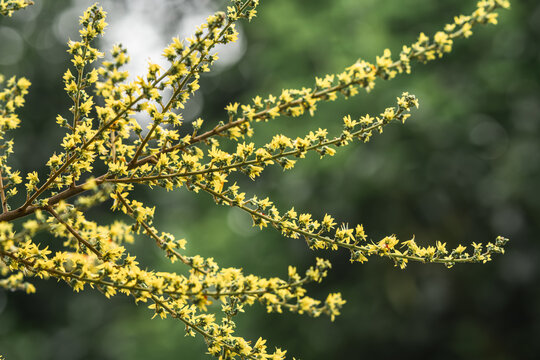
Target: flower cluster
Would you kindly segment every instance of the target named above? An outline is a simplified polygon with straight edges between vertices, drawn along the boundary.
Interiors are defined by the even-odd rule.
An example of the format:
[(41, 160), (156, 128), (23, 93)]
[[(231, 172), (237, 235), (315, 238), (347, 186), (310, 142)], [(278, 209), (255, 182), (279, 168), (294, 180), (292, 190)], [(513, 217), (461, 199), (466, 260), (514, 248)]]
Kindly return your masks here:
[[(186, 240), (155, 228), (154, 217), (159, 210), (138, 200), (134, 190), (141, 185), (162, 187), (168, 190), (184, 187), (188, 190), (210, 194), (217, 204), (237, 207), (251, 216), (255, 227), (272, 227), (288, 238), (305, 240), (310, 249), (336, 250), (342, 248), (350, 252), (350, 262), (364, 262), (373, 255), (390, 259), (397, 266), (404, 269), (409, 261), (441, 263), (449, 267), (459, 263), (489, 262), (493, 254), (503, 253), (507, 239), (500, 237), (486, 244), (473, 243), (470, 251), (463, 244), (449, 250), (443, 241), (423, 247), (413, 239), (401, 241), (393, 234), (377, 240), (369, 238), (362, 225), (338, 224), (330, 214), (318, 220), (310, 213), (299, 213), (293, 208), (282, 212), (269, 198), (246, 195), (236, 183), (236, 176), (246, 176), (254, 181), (269, 166), (277, 165), (288, 171), (308, 155), (332, 156), (342, 147), (358, 141), (364, 143), (393, 123), (404, 124), (419, 103), (415, 95), (404, 92), (394, 104), (377, 115), (343, 116), (341, 131), (331, 137), (328, 130), (319, 128), (294, 139), (278, 133), (267, 144), (259, 145), (247, 140), (254, 132), (255, 123), (282, 117), (297, 117), (308, 112), (313, 117), (321, 103), (335, 100), (338, 96), (353, 97), (362, 89), (370, 92), (378, 79), (390, 80), (401, 73), (411, 73), (411, 63), (435, 60), (451, 51), (455, 39), (469, 37), (475, 24), (496, 24), (497, 9), (509, 7), (507, 0), (481, 0), (471, 15), (459, 16), (430, 38), (422, 33), (414, 44), (404, 46), (396, 60), (388, 48), (371, 63), (361, 59), (339, 73), (315, 78), (313, 88), (287, 89), (277, 95), (257, 96), (248, 104), (231, 103), (226, 108), (225, 118), (207, 129), (202, 118), (185, 127), (182, 113), (186, 103), (200, 87), (199, 80), (218, 58), (214, 51), (216, 46), (237, 41), (236, 23), (241, 20), (251, 21), (257, 14), (258, 0), (232, 0), (226, 11), (209, 16), (190, 38), (182, 40), (175, 38), (162, 52), (168, 66), (149, 63), (146, 72), (131, 82), (123, 67), (131, 60), (123, 45), (114, 46), (108, 59), (93, 44), (106, 28), (106, 14), (100, 6), (92, 5), (80, 18), (80, 40), (68, 42), (68, 51), (73, 65), (63, 76), (65, 91), (73, 103), (68, 113), (59, 114), (55, 122), (66, 131), (59, 150), (49, 158), (44, 180), (34, 170), (24, 176), (7, 165), (8, 156), (13, 150), (13, 141), (6, 138), (6, 131), (18, 128), (20, 121), (15, 111), (23, 105), (30, 83), (24, 78), (6, 80), (0, 75), (0, 190), (2, 212), (0, 216), (0, 287), (32, 293), (36, 288), (26, 280), (33, 277), (62, 280), (78, 291), (93, 287), (108, 297), (120, 294), (132, 297), (136, 303), (147, 303), (156, 318), (172, 317), (184, 324), (188, 335), (202, 335), (210, 354), (221, 359), (283, 359), (286, 352), (280, 348), (270, 349), (262, 337), (253, 342), (235, 335), (234, 316), (255, 304), (260, 304), (269, 312), (292, 312), (317, 317), (324, 314), (334, 321), (345, 302), (339, 293), (330, 293), (324, 301), (307, 296), (306, 284), (324, 280), (332, 266), (328, 260), (317, 258), (313, 266), (302, 272), (290, 265), (286, 276), (266, 278), (244, 273), (240, 268), (221, 268), (214, 259), (186, 252)], [(178, 273), (146, 270), (128, 250), (133, 242), (144, 238), (155, 244), (171, 262), (179, 262)], [(85, 217), (89, 208), (110, 200), (114, 211), (125, 220), (102, 225)], [(7, 15), (31, 2), (0, 0), (0, 14)], [(27, 198), (12, 209), (9, 201), (24, 183)], [(37, 233), (48, 233), (54, 252), (35, 240)], [(225, 151), (220, 143), (224, 138), (236, 141), (236, 150)], [(135, 113), (149, 118), (147, 129), (143, 129), (135, 117)]]
[(13, 151), (13, 140), (5, 138), (7, 130), (12, 130), (18, 127), (20, 123), (20, 119), (16, 113), (16, 109), (22, 107), (25, 101), (24, 97), (28, 92), (30, 82), (24, 78), (17, 79), (13, 77), (6, 82), (3, 76), (0, 73), (0, 87), (6, 83), (4, 89), (0, 88), (0, 140), (2, 144), (0, 147), (0, 186), (1, 189), (0, 196), (1, 205), (4, 212), (9, 211), (9, 207), (7, 199), (17, 194), (17, 185), (21, 184), (22, 180), (19, 171), (12, 171), (11, 167), (7, 165), (7, 158)]
[(414, 238), (406, 241), (401, 241), (394, 235), (387, 236), (379, 241), (368, 241), (363, 225), (359, 224), (352, 228), (343, 222), (339, 227), (335, 222), (334, 218), (327, 213), (321, 221), (313, 218), (312, 214), (306, 213), (298, 214), (293, 208), (281, 214), (268, 198), (260, 199), (254, 196), (246, 200), (246, 194), (238, 192), (238, 186), (232, 186), (220, 194), (203, 184), (197, 184), (200, 188), (213, 195), (217, 203), (237, 207), (252, 215), (254, 225), (263, 228), (270, 225), (279, 231), (285, 236), (294, 239), (303, 238), (311, 249), (325, 249), (336, 250), (341, 247), (350, 251), (350, 262), (362, 262), (368, 261), (368, 256), (375, 255), (391, 259), (395, 265), (404, 269), (409, 261), (441, 263), (450, 268), (457, 263), (489, 262), (493, 254), (502, 254), (508, 239), (501, 236), (497, 237), (495, 243), (488, 242), (484, 249), (484, 244), (473, 243), (473, 252), (467, 252), (465, 246), (459, 245), (450, 251), (446, 249), (446, 243), (437, 242), (435, 246), (429, 246), (425, 247), (417, 245)]
[(26, 8), (28, 6), (33, 4), (33, 1), (29, 0), (0, 0), (0, 15), (7, 16), (12, 16), (13, 13), (18, 10)]

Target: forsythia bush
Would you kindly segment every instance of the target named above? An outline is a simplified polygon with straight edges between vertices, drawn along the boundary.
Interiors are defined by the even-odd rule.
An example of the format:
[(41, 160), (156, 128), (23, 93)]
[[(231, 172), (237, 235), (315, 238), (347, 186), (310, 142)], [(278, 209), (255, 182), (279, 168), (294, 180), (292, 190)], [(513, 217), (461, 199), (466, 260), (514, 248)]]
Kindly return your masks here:
[[(110, 60), (100, 61), (105, 55), (92, 45), (97, 37), (104, 34), (106, 12), (97, 5), (90, 6), (80, 18), (80, 40), (67, 43), (73, 65), (63, 76), (66, 91), (73, 104), (69, 110), (58, 115), (55, 122), (66, 132), (59, 150), (46, 162), (47, 175), (41, 180), (36, 171), (23, 175), (8, 165), (8, 157), (13, 151), (13, 142), (6, 133), (20, 125), (16, 110), (23, 106), (30, 84), (25, 78), (0, 79), (0, 135), (2, 152), (0, 156), (0, 192), (2, 212), (0, 218), (0, 286), (11, 290), (36, 291), (28, 279), (33, 277), (62, 280), (76, 291), (93, 288), (110, 297), (120, 293), (132, 297), (136, 303), (146, 303), (156, 316), (174, 318), (183, 323), (189, 335), (201, 335), (207, 344), (209, 353), (221, 359), (283, 359), (286, 352), (280, 349), (269, 349), (263, 338), (253, 341), (235, 335), (234, 315), (259, 302), (270, 312), (289, 311), (316, 317), (323, 314), (334, 320), (345, 302), (338, 293), (330, 294), (323, 302), (306, 295), (305, 283), (322, 281), (331, 267), (329, 260), (321, 259), (304, 272), (289, 265), (287, 278), (265, 278), (243, 273), (239, 268), (221, 268), (213, 259), (185, 252), (186, 240), (156, 229), (153, 223), (155, 209), (135, 199), (134, 190), (141, 186), (159, 186), (171, 191), (180, 188), (210, 196), (220, 205), (236, 207), (250, 214), (257, 228), (273, 227), (285, 237), (305, 240), (309, 249), (349, 250), (351, 262), (366, 262), (370, 256), (386, 257), (402, 269), (411, 261), (445, 264), (448, 268), (459, 263), (488, 262), (494, 253), (503, 253), (507, 239), (500, 237), (486, 244), (473, 243), (471, 251), (462, 245), (449, 250), (442, 241), (423, 248), (413, 239), (402, 241), (392, 235), (376, 240), (368, 237), (362, 226), (338, 225), (331, 215), (316, 220), (311, 214), (280, 209), (269, 199), (245, 194), (233, 180), (242, 173), (254, 181), (266, 167), (277, 165), (288, 171), (309, 152), (316, 152), (322, 157), (333, 156), (339, 148), (357, 142), (366, 142), (390, 123), (404, 123), (419, 101), (413, 94), (403, 93), (394, 105), (373, 116), (343, 117), (342, 133), (331, 135), (323, 128), (294, 139), (278, 133), (268, 144), (257, 145), (248, 140), (260, 124), (281, 117), (297, 117), (307, 112), (313, 116), (321, 103), (354, 96), (362, 89), (370, 91), (380, 79), (389, 80), (403, 73), (410, 73), (412, 63), (433, 61), (450, 52), (456, 39), (469, 37), (477, 24), (497, 24), (497, 8), (509, 8), (507, 0), (481, 0), (470, 15), (460, 15), (433, 36), (421, 34), (415, 43), (403, 47), (396, 57), (388, 49), (372, 63), (360, 59), (339, 73), (315, 78), (314, 87), (284, 90), (279, 94), (255, 98), (248, 104), (231, 103), (226, 107), (223, 121), (204, 123), (200, 118), (190, 124), (183, 123), (182, 111), (187, 100), (198, 90), (200, 77), (219, 57), (211, 52), (219, 44), (227, 44), (237, 39), (236, 22), (256, 17), (259, 0), (233, 0), (224, 12), (216, 12), (186, 40), (175, 39), (162, 53), (169, 67), (149, 64), (147, 73), (130, 82), (122, 68), (130, 59), (122, 45), (113, 46)], [(127, 249), (138, 237), (146, 237), (153, 241), (172, 262), (180, 262), (177, 274), (143, 269)], [(104, 225), (87, 219), (84, 212), (91, 207), (109, 201), (112, 210), (127, 215), (127, 221)], [(30, 5), (28, 1), (0, 0), (0, 14), (9, 16), (15, 11)], [(36, 233), (48, 233), (52, 241), (63, 241), (63, 250), (52, 252), (47, 245), (34, 241)], [(143, 130), (133, 116), (142, 112), (151, 118), (148, 128)], [(12, 199), (22, 188), (27, 198), (16, 205)], [(226, 152), (221, 145), (233, 141), (236, 151)]]

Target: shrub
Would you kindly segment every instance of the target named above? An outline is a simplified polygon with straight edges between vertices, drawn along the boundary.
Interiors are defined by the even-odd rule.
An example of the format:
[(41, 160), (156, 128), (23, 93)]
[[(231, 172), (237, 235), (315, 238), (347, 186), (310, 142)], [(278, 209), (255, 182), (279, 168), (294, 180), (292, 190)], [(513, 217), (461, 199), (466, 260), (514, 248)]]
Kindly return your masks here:
[[(303, 272), (289, 265), (287, 278), (266, 278), (244, 273), (238, 268), (221, 268), (214, 259), (185, 253), (186, 240), (156, 229), (153, 223), (155, 209), (136, 199), (138, 186), (159, 187), (172, 191), (182, 187), (194, 192), (210, 195), (218, 205), (237, 207), (251, 216), (255, 227), (272, 227), (288, 238), (305, 240), (310, 249), (335, 250), (342, 248), (350, 252), (350, 261), (364, 263), (373, 255), (388, 258), (398, 267), (405, 268), (410, 261), (437, 263), (450, 267), (460, 263), (486, 263), (495, 253), (503, 253), (507, 239), (500, 236), (492, 243), (472, 245), (472, 251), (462, 244), (450, 250), (441, 241), (429, 246), (419, 246), (414, 239), (402, 241), (392, 234), (379, 240), (369, 239), (362, 225), (337, 224), (331, 214), (317, 220), (311, 214), (279, 209), (270, 199), (246, 195), (233, 180), (240, 172), (254, 181), (267, 167), (277, 165), (288, 171), (309, 152), (317, 152), (321, 158), (333, 156), (339, 148), (358, 142), (367, 142), (389, 124), (404, 124), (419, 103), (415, 96), (406, 92), (397, 97), (396, 104), (375, 115), (365, 115), (359, 118), (344, 115), (342, 132), (331, 136), (322, 128), (295, 139), (279, 134), (261, 146), (248, 141), (260, 123), (283, 117), (297, 117), (304, 114), (314, 115), (321, 103), (355, 96), (363, 89), (369, 92), (380, 79), (389, 81), (402, 73), (411, 73), (411, 63), (433, 61), (450, 52), (456, 39), (469, 37), (477, 24), (497, 24), (497, 8), (509, 8), (507, 0), (482, 0), (471, 15), (454, 17), (454, 21), (430, 37), (422, 33), (414, 44), (404, 46), (395, 59), (388, 49), (372, 63), (360, 59), (340, 73), (316, 77), (311, 88), (283, 90), (280, 94), (254, 98), (249, 104), (232, 103), (227, 106), (225, 120), (206, 125), (202, 118), (185, 125), (181, 114), (187, 100), (198, 90), (200, 77), (219, 58), (213, 52), (216, 46), (237, 40), (236, 21), (253, 19), (257, 12), (258, 0), (233, 0), (225, 12), (216, 12), (186, 40), (174, 39), (162, 53), (169, 65), (165, 68), (153, 63), (149, 64), (147, 73), (130, 82), (123, 67), (130, 59), (122, 45), (113, 46), (110, 59), (95, 65), (105, 55), (92, 45), (106, 28), (105, 11), (94, 4), (81, 17), (80, 40), (67, 43), (73, 67), (64, 73), (65, 90), (73, 103), (68, 113), (59, 114), (55, 121), (65, 132), (60, 151), (52, 155), (46, 164), (47, 174), (41, 181), (36, 170), (23, 177), (8, 165), (8, 157), (13, 151), (13, 141), (6, 138), (7, 132), (20, 126), (17, 109), (22, 107), (31, 82), (23, 78), (0, 79), (0, 136), (3, 152), (0, 157), (0, 260), (1, 286), (11, 290), (36, 291), (27, 278), (53, 278), (64, 281), (76, 291), (94, 287), (108, 298), (119, 293), (132, 297), (136, 303), (146, 303), (159, 318), (173, 317), (184, 324), (188, 335), (202, 335), (210, 354), (222, 358), (282, 359), (286, 352), (278, 348), (270, 351), (262, 337), (253, 342), (235, 335), (234, 316), (257, 302), (271, 312), (288, 311), (317, 317), (326, 314), (332, 321), (345, 303), (339, 293), (329, 294), (323, 302), (308, 296), (305, 285), (325, 278), (332, 265), (320, 257), (313, 266)], [(152, 239), (171, 262), (179, 262), (184, 271), (170, 273), (143, 269), (126, 248), (143, 236)], [(112, 200), (111, 210), (124, 214), (128, 220), (99, 225), (85, 216), (88, 209)], [(0, 2), (0, 14), (9, 16), (32, 2), (19, 0)], [(40, 232), (63, 240), (62, 249), (53, 251), (34, 238)], [(147, 129), (142, 129), (134, 114), (144, 114), (151, 119)], [(12, 207), (22, 183), (27, 197)], [(237, 149), (225, 151), (231, 143)]]

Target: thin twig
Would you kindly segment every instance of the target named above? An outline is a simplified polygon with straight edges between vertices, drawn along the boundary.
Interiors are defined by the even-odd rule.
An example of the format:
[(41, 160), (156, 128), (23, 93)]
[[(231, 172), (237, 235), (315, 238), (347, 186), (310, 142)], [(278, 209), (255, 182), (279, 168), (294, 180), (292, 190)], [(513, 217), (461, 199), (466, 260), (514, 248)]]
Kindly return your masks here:
[(1, 168), (0, 166), (0, 199), (1, 203), (2, 211), (3, 214), (8, 212), (7, 204), (7, 200), (5, 194), (2, 175)]

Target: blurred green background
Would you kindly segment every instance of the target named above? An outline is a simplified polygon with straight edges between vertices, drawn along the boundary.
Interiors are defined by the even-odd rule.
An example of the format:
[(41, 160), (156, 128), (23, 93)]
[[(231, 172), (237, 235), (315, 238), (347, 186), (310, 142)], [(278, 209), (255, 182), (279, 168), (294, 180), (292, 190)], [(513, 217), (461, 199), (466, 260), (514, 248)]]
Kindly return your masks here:
[[(315, 297), (324, 298), (328, 292), (340, 291), (348, 302), (337, 320), (267, 313), (257, 305), (237, 317), (238, 333), (249, 339), (268, 338), (269, 345), (287, 348), (289, 356), (305, 359), (359, 358), (372, 359), (537, 359), (540, 353), (540, 241), (540, 4), (535, 0), (513, 1), (511, 11), (502, 11), (499, 25), (476, 28), (473, 38), (458, 41), (452, 54), (428, 65), (414, 64), (412, 74), (378, 84), (372, 93), (320, 106), (315, 118), (280, 119), (268, 124), (257, 124), (257, 143), (262, 144), (278, 131), (293, 137), (322, 126), (338, 132), (343, 115), (378, 114), (405, 90), (419, 96), (421, 106), (404, 126), (392, 126), (369, 143), (350, 146), (329, 159), (311, 155), (289, 173), (271, 167), (254, 183), (240, 176), (238, 180), (249, 193), (271, 197), (282, 210), (294, 205), (298, 211), (310, 211), (318, 216), (333, 213), (339, 221), (363, 224), (373, 240), (394, 233), (404, 240), (414, 235), (422, 244), (444, 241), (450, 245), (492, 241), (498, 234), (511, 238), (506, 254), (485, 265), (461, 265), (449, 270), (437, 265), (412, 264), (403, 271), (382, 259), (351, 265), (345, 252), (312, 253), (301, 240), (287, 240), (271, 229), (260, 232), (252, 228), (250, 218), (237, 210), (215, 206), (210, 197), (181, 191), (172, 194), (157, 190), (141, 195), (158, 206), (155, 217), (161, 229), (189, 240), (188, 252), (216, 258), (222, 266), (235, 266), (256, 274), (285, 276), (289, 263), (305, 270), (318, 255), (330, 258), (335, 267), (323, 284), (309, 287)], [(312, 87), (314, 76), (338, 72), (361, 57), (371, 61), (387, 47), (398, 53), (402, 45), (414, 42), (419, 32), (433, 33), (459, 13), (469, 13), (474, 6), (470, 1), (384, 0), (262, 0), (256, 20), (241, 25), (241, 41), (230, 53), (223, 53), (224, 63), (203, 79), (200, 95), (193, 100), (186, 118), (201, 116), (211, 122), (222, 120), (227, 102), (277, 93), (283, 88)], [(208, 359), (202, 339), (185, 338), (182, 325), (171, 320), (150, 320), (152, 312), (121, 296), (109, 301), (97, 292), (74, 293), (65, 284), (39, 280), (34, 296), (0, 291), (0, 351), (8, 360), (31, 359)], [(12, 165), (24, 173), (42, 167), (63, 136), (53, 121), (57, 114), (68, 114), (69, 100), (62, 90), (61, 76), (69, 64), (64, 42), (76, 36), (76, 17), (91, 1), (38, 1), (36, 5), (0, 22), (0, 74), (27, 76), (33, 84), (22, 114), (23, 125), (14, 135), (16, 142)], [(111, 12), (104, 47), (123, 39), (133, 58), (134, 70), (141, 69), (149, 58), (156, 59), (167, 39), (190, 28), (222, 4), (210, 1), (105, 1), (101, 3)], [(152, 243), (142, 238), (132, 249), (147, 267), (174, 271)], [(92, 216), (111, 219), (106, 207), (95, 210)]]

